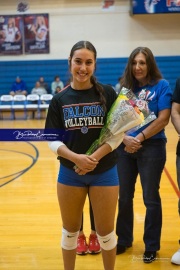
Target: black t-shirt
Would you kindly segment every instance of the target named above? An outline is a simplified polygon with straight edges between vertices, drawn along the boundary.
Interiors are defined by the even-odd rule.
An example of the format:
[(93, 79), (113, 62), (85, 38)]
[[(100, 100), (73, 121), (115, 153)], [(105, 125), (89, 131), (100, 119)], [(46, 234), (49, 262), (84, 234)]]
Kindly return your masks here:
[(173, 93), (172, 100), (173, 102), (180, 103), (180, 78), (178, 78), (176, 82), (175, 88)]
[[(47, 129), (57, 129), (64, 130), (63, 135), (61, 139), (66, 145), (69, 149), (76, 153), (85, 154), (94, 141), (98, 139), (101, 130), (105, 123), (107, 116), (107, 114), (116, 98), (116, 94), (114, 90), (111, 86), (107, 85), (102, 85), (104, 89), (104, 93), (106, 101), (106, 107), (107, 111), (105, 112), (100, 104), (99, 99), (99, 95), (97, 91), (94, 86), (92, 88), (85, 90), (74, 90), (70, 85), (63, 90), (54, 96), (50, 104), (47, 116), (45, 127)], [(113, 151), (101, 159), (98, 165), (95, 170), (88, 174), (94, 174), (103, 172), (111, 168), (116, 164), (117, 160), (117, 156), (116, 151)], [(74, 164), (70, 161), (61, 157), (57, 157), (63, 165), (71, 169), (73, 169)]]
[[(172, 100), (172, 101), (180, 104), (180, 78), (178, 78), (176, 82), (175, 89), (173, 93)], [(180, 156), (180, 140), (177, 145), (176, 152), (177, 155)]]
[(180, 155), (180, 142), (179, 140), (176, 148), (176, 153), (179, 157)]

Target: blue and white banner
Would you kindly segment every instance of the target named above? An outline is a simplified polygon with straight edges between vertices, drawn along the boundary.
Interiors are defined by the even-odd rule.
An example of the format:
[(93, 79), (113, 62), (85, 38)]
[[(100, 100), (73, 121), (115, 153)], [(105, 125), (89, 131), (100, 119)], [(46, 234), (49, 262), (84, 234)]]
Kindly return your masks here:
[(180, 11), (180, 0), (131, 0), (132, 14), (157, 14), (162, 13), (179, 13)]

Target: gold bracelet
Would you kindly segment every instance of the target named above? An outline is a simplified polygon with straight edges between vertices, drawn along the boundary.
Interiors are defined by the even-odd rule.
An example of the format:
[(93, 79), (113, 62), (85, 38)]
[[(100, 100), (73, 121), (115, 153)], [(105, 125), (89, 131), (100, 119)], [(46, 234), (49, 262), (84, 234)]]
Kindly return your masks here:
[(145, 134), (144, 134), (142, 130), (141, 132), (143, 136), (144, 140), (146, 140)]

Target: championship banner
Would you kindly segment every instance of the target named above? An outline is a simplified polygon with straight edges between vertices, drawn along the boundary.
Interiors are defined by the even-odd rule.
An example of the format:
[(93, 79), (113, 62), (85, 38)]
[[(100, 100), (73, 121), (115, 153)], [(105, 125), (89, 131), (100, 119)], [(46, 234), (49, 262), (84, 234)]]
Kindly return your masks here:
[(0, 55), (19, 55), (23, 53), (23, 27), (23, 18), (22, 16), (10, 15), (1, 15), (0, 18)]
[(180, 0), (140, 0), (131, 0), (131, 10), (132, 14), (147, 14), (172, 13), (179, 13), (180, 11)]
[(24, 18), (24, 46), (25, 54), (40, 54), (49, 53), (49, 18), (48, 14), (28, 14), (23, 16)]

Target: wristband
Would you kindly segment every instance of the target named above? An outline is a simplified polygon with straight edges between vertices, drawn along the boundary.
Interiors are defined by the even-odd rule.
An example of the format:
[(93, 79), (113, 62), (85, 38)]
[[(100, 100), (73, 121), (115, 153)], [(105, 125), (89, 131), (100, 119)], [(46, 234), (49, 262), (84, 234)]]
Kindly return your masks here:
[(145, 134), (144, 134), (142, 130), (141, 132), (143, 136), (144, 140), (146, 140)]

